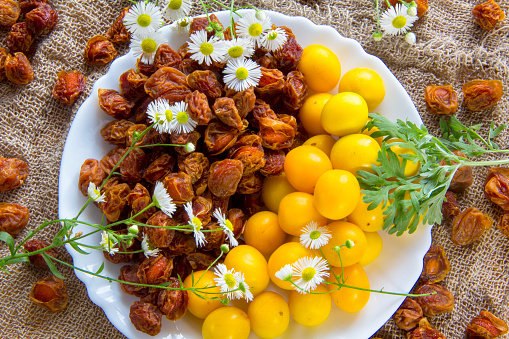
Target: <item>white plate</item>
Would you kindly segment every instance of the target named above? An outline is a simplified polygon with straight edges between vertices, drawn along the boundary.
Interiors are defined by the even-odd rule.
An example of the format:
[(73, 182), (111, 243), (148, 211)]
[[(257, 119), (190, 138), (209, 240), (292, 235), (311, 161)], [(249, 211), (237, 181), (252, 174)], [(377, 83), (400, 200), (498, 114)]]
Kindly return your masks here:
[[(72, 218), (76, 215), (86, 200), (78, 190), (78, 180), (81, 164), (88, 158), (100, 159), (113, 147), (102, 140), (99, 130), (112, 119), (101, 110), (98, 103), (98, 88), (118, 89), (118, 78), (124, 72), (135, 67), (136, 58), (129, 54), (115, 60), (107, 73), (94, 84), (90, 97), (82, 104), (75, 117), (67, 138), (62, 156), (59, 183), (59, 218)], [(340, 59), (343, 74), (350, 69), (358, 67), (370, 67), (380, 74), (386, 85), (386, 97), (377, 111), (392, 120), (399, 118), (421, 124), (420, 118), (406, 91), (381, 60), (366, 53), (356, 41), (342, 37), (336, 30), (327, 26), (318, 26), (304, 17), (290, 17), (275, 12), (267, 11), (275, 24), (287, 26), (292, 29), (302, 47), (312, 44), (321, 44), (330, 48)], [(388, 291), (409, 292), (422, 271), (422, 260), (431, 243), (431, 226), (421, 226), (414, 234), (399, 237), (382, 234), (384, 247), (379, 258), (365, 268), (372, 288)], [(320, 326), (308, 328), (291, 321), (289, 328), (281, 338), (339, 338), (357, 339), (368, 338), (388, 320), (405, 298), (401, 297), (371, 293), (370, 300), (364, 309), (354, 314), (345, 313), (334, 306), (328, 320)], [(86, 286), (90, 299), (101, 308), (114, 326), (129, 338), (153, 338), (136, 330), (129, 320), (129, 308), (137, 298), (124, 294), (117, 283), (112, 283), (76, 270), (76, 275)], [(115, 278), (119, 276), (120, 267), (105, 260), (101, 252), (95, 250), (89, 255), (82, 255), (67, 246), (76, 267), (95, 272), (104, 261), (105, 268), (102, 274)], [(154, 338), (162, 338), (171, 333), (181, 333), (186, 338), (201, 338), (201, 321), (188, 314), (176, 323), (163, 319), (162, 332)], [(174, 34), (167, 25), (163, 30), (169, 39), (171, 47), (176, 50), (185, 40), (185, 36)], [(83, 213), (81, 220), (98, 223), (101, 219), (99, 209), (92, 206)], [(98, 233), (85, 239), (86, 244), (97, 245), (101, 239)], [(223, 23), (228, 23), (228, 12), (215, 13)], [(77, 231), (90, 231), (89, 227), (79, 226)], [(252, 333), (250, 338), (257, 337)]]

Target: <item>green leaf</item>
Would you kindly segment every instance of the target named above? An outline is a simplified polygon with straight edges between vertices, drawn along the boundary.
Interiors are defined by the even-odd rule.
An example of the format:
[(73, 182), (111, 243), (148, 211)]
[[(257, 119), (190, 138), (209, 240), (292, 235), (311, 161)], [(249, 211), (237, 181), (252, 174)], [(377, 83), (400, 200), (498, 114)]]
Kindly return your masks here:
[(50, 256), (44, 252), (41, 253), (43, 258), (47, 264), (50, 270), (57, 278), (65, 280), (66, 278), (62, 275), (61, 275), (56, 267), (53, 262)]
[(61, 237), (57, 234), (53, 239), (52, 243), (57, 247), (59, 247), (63, 245), (63, 242), (62, 237)]
[(104, 266), (105, 266), (104, 262), (102, 262), (100, 267), (99, 268), (99, 269), (94, 273), (98, 275), (99, 274), (104, 270)]
[(29, 260), (27, 256), (21, 256), (23, 257), (12, 258), (7, 260), (2, 264), (5, 265), (10, 265), (25, 262), (29, 262)]
[(0, 232), (0, 240), (6, 243), (8, 247), (11, 254), (12, 255), (16, 254), (14, 252), (15, 247), (14, 240), (14, 239), (9, 233), (5, 232), (1, 231), (3, 232)]
[(68, 243), (71, 247), (79, 253), (85, 255), (91, 254), (90, 253), (85, 251), (80, 248), (78, 244), (73, 241), (72, 241)]

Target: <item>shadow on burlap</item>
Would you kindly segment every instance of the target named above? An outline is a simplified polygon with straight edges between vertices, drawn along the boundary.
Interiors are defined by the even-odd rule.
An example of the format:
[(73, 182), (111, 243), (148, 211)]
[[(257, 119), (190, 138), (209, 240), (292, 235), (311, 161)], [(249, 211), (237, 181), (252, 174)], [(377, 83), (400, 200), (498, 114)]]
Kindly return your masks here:
[[(22, 158), (30, 165), (30, 176), (22, 187), (10, 192), (0, 193), (0, 201), (21, 203), (30, 209), (30, 230), (45, 220), (57, 218), (58, 184), (59, 165), (64, 142), (73, 117), (81, 103), (89, 95), (94, 81), (107, 71), (108, 66), (101, 67), (86, 65), (81, 54), (89, 37), (104, 33), (122, 8), (128, 5), (128, 1), (83, 0), (79, 1), (52, 0), (52, 4), (59, 14), (59, 22), (52, 34), (37, 39), (36, 51), (30, 58), (35, 74), (34, 80), (26, 86), (14, 86), (5, 81), (0, 84), (0, 156)], [(467, 81), (474, 79), (499, 79), (508, 84), (509, 25), (507, 20), (494, 31), (486, 33), (477, 27), (471, 14), (475, 1), (443, 0), (432, 1), (427, 14), (416, 23), (417, 45), (409, 46), (400, 38), (385, 38), (376, 44), (371, 38), (375, 25), (373, 8), (370, 1), (349, 0), (327, 1), (259, 0), (250, 3), (258, 7), (276, 10), (286, 14), (304, 16), (316, 23), (334, 26), (342, 35), (358, 40), (367, 52), (379, 57), (395, 75), (409, 93), (428, 129), (436, 134), (439, 120), (427, 113), (424, 101), (424, 87), (429, 84), (451, 84), (458, 92), (462, 103), (461, 87)], [(509, 258), (509, 241), (494, 226), (478, 243), (463, 247), (454, 246), (450, 240), (451, 222), (433, 227), (433, 243), (444, 246), (453, 268), (442, 284), (452, 291), (456, 299), (454, 311), (429, 320), (449, 338), (463, 338), (466, 325), (483, 308), (508, 321)], [(74, 275), (70, 269), (62, 268), (62, 273), (66, 276), (70, 302), (67, 309), (57, 314), (52, 314), (37, 307), (27, 299), (32, 283), (48, 274), (23, 265), (14, 267), (11, 277), (3, 274), (0, 281), (0, 338), (124, 338), (111, 324), (101, 310), (88, 299), (85, 287)], [(88, 78), (86, 91), (75, 104), (69, 107), (62, 105), (50, 95), (59, 70), (79, 70)], [(502, 211), (485, 199), (482, 186), (487, 169), (474, 169), (476, 181), (473, 186), (458, 196), (461, 207), (475, 206), (497, 221)], [(509, 99), (506, 94), (495, 108), (481, 112), (471, 112), (462, 105), (457, 114), (459, 119), (468, 124), (494, 122), (498, 124), (507, 123)], [(390, 320), (376, 335), (385, 338), (404, 338), (405, 334)], [(42, 231), (41, 238), (51, 238), (59, 230), (55, 227)], [(501, 146), (508, 147), (508, 134), (503, 134), (499, 140)], [(4, 40), (8, 30), (4, 28), (0, 32), (0, 41)], [(126, 44), (118, 46), (121, 55), (127, 51)], [(70, 256), (62, 250), (60, 256), (70, 262)], [(1, 255), (6, 254), (5, 245), (0, 245)], [(502, 4), (502, 9), (508, 14), (508, 4)]]

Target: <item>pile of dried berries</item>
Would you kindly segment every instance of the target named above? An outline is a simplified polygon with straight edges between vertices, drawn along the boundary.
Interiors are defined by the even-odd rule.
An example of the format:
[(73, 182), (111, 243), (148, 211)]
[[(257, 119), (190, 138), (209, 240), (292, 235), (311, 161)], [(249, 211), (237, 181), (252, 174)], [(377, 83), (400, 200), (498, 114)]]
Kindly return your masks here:
[[(0, 26), (11, 27), (11, 30), (5, 42), (10, 52), (9, 54), (4, 48), (0, 47), (0, 81), (6, 78), (15, 84), (24, 85), (32, 81), (34, 76), (30, 63), (26, 56), (32, 53), (34, 49), (32, 44), (37, 36), (49, 34), (54, 28), (58, 21), (58, 15), (47, 2), (47, 0), (0, 0)], [(26, 21), (17, 23), (21, 13), (25, 14)]]

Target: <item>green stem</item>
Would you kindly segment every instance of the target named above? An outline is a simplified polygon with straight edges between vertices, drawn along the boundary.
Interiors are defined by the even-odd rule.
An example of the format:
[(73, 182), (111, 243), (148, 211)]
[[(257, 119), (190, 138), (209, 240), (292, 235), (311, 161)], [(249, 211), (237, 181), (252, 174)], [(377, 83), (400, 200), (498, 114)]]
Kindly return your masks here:
[(483, 166), (492, 166), (497, 165), (508, 164), (509, 163), (509, 159), (499, 159), (501, 160), (485, 161), (468, 161), (462, 162), (462, 165), (474, 167)]

